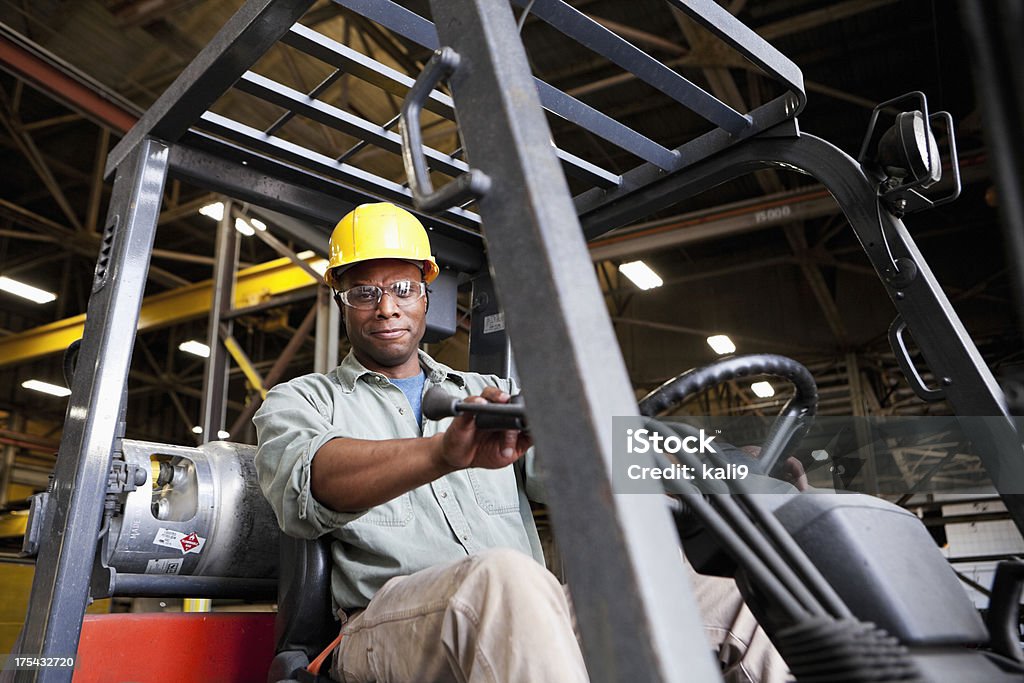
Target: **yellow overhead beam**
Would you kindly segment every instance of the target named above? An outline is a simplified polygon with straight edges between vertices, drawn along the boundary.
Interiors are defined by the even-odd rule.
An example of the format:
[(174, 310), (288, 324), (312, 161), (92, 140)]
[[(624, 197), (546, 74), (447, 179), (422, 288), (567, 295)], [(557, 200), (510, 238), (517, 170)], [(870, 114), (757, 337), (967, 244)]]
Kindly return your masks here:
[(223, 344), (240, 368), (252, 387), (259, 392), (261, 399), (266, 399), (267, 391), (264, 387), (263, 380), (235, 338), (230, 335), (222, 339)]
[[(234, 308), (252, 306), (273, 297), (315, 285), (317, 281), (307, 272), (285, 257), (241, 270), (236, 273)], [(9, 336), (0, 338), (0, 367), (19, 363), (43, 356), (64, 351), (72, 342), (82, 337), (86, 315), (82, 314)], [(212, 300), (213, 280), (207, 280), (144, 298), (141, 309), (138, 330), (145, 331), (189, 320), (207, 314)], [(314, 264), (318, 259), (312, 256), (306, 263)]]
[(14, 510), (0, 516), (0, 538), (5, 538), (20, 537), (24, 536), (27, 528), (28, 514), (28, 510)]

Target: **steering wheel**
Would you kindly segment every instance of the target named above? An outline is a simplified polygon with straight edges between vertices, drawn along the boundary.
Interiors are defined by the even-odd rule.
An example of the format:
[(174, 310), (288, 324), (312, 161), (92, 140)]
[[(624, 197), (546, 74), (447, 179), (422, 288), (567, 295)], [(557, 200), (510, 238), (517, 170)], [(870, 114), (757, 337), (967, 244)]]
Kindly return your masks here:
[(666, 382), (649, 393), (639, 401), (639, 412), (644, 416), (653, 417), (703, 391), (731, 379), (759, 375), (764, 375), (786, 379), (795, 386), (795, 394), (783, 407), (771, 427), (762, 447), (758, 462), (764, 474), (770, 474), (782, 455), (797, 445), (812, 424), (817, 409), (818, 393), (816, 384), (810, 371), (802, 364), (788, 357), (772, 354), (751, 354), (725, 358), (705, 366), (689, 370)]

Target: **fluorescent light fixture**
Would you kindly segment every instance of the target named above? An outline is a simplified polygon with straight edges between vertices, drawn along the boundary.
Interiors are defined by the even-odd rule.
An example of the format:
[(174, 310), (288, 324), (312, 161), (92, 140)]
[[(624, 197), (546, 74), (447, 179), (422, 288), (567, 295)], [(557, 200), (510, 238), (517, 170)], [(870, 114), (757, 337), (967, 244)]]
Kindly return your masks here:
[(321, 258), (311, 262), (308, 265), (316, 272), (323, 276), (327, 269), (328, 265), (328, 261)]
[(648, 266), (642, 260), (620, 264), (618, 270), (628, 277), (635, 285), (644, 290), (648, 290), (654, 288), (662, 286), (663, 280)]
[(715, 335), (707, 337), (707, 342), (716, 353), (720, 355), (724, 355), (732, 353), (736, 351), (736, 346), (727, 335)]
[(65, 387), (44, 382), (35, 379), (31, 379), (22, 383), (22, 387), (59, 397), (65, 397), (71, 394), (71, 390)]
[(195, 340), (190, 340), (179, 344), (179, 350), (206, 358), (210, 357), (210, 349), (208, 345)]
[(311, 250), (305, 250), (296, 254), (297, 258), (304, 260), (315, 256), (315, 252)]
[(5, 276), (0, 276), (0, 289), (40, 304), (52, 302), (57, 298), (55, 294), (37, 288)]
[(774, 389), (770, 383), (766, 381), (759, 381), (761, 382), (756, 382), (751, 385), (751, 389), (755, 395), (761, 398), (768, 398), (774, 395)]
[(195, 434), (202, 434), (203, 430), (202, 426), (197, 425), (193, 427), (191, 431)]
[(219, 430), (217, 434), (218, 438), (223, 440), (229, 438), (230, 436), (229, 432), (228, 432), (224, 430)]
[(245, 236), (252, 236), (256, 233), (254, 227), (247, 221), (240, 217), (236, 217), (234, 225), (236, 230)]
[(200, 214), (218, 221), (222, 220), (224, 211), (224, 204), (221, 202), (216, 202), (204, 206), (199, 209)]
[(259, 220), (254, 218), (249, 218), (249, 223), (257, 230), (262, 231), (266, 231), (267, 227), (266, 224)]

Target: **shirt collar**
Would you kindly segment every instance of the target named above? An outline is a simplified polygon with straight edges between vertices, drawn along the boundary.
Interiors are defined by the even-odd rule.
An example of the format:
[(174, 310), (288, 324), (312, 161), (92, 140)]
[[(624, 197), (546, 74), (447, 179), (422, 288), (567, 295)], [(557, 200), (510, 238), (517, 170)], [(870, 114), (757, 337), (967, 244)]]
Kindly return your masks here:
[[(354, 352), (350, 351), (333, 373), (345, 393), (351, 393), (354, 389), (357, 381), (362, 377), (368, 375), (372, 377), (384, 377), (379, 373), (372, 371), (363, 366), (355, 357)], [(461, 388), (465, 386), (466, 382), (464, 374), (454, 370), (432, 358), (422, 350), (418, 350), (420, 364), (425, 372), (427, 381), (433, 384), (438, 384), (446, 380), (450, 380)]]

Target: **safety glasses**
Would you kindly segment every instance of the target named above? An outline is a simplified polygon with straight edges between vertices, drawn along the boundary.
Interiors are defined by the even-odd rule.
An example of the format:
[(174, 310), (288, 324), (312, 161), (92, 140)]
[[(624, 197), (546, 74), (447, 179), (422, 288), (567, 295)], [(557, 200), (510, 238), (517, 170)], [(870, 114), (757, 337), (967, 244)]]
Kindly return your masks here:
[(426, 295), (426, 283), (421, 281), (403, 280), (392, 283), (383, 288), (373, 285), (359, 285), (339, 293), (342, 302), (349, 307), (362, 310), (371, 310), (377, 308), (385, 291), (399, 307), (406, 308), (410, 307)]

